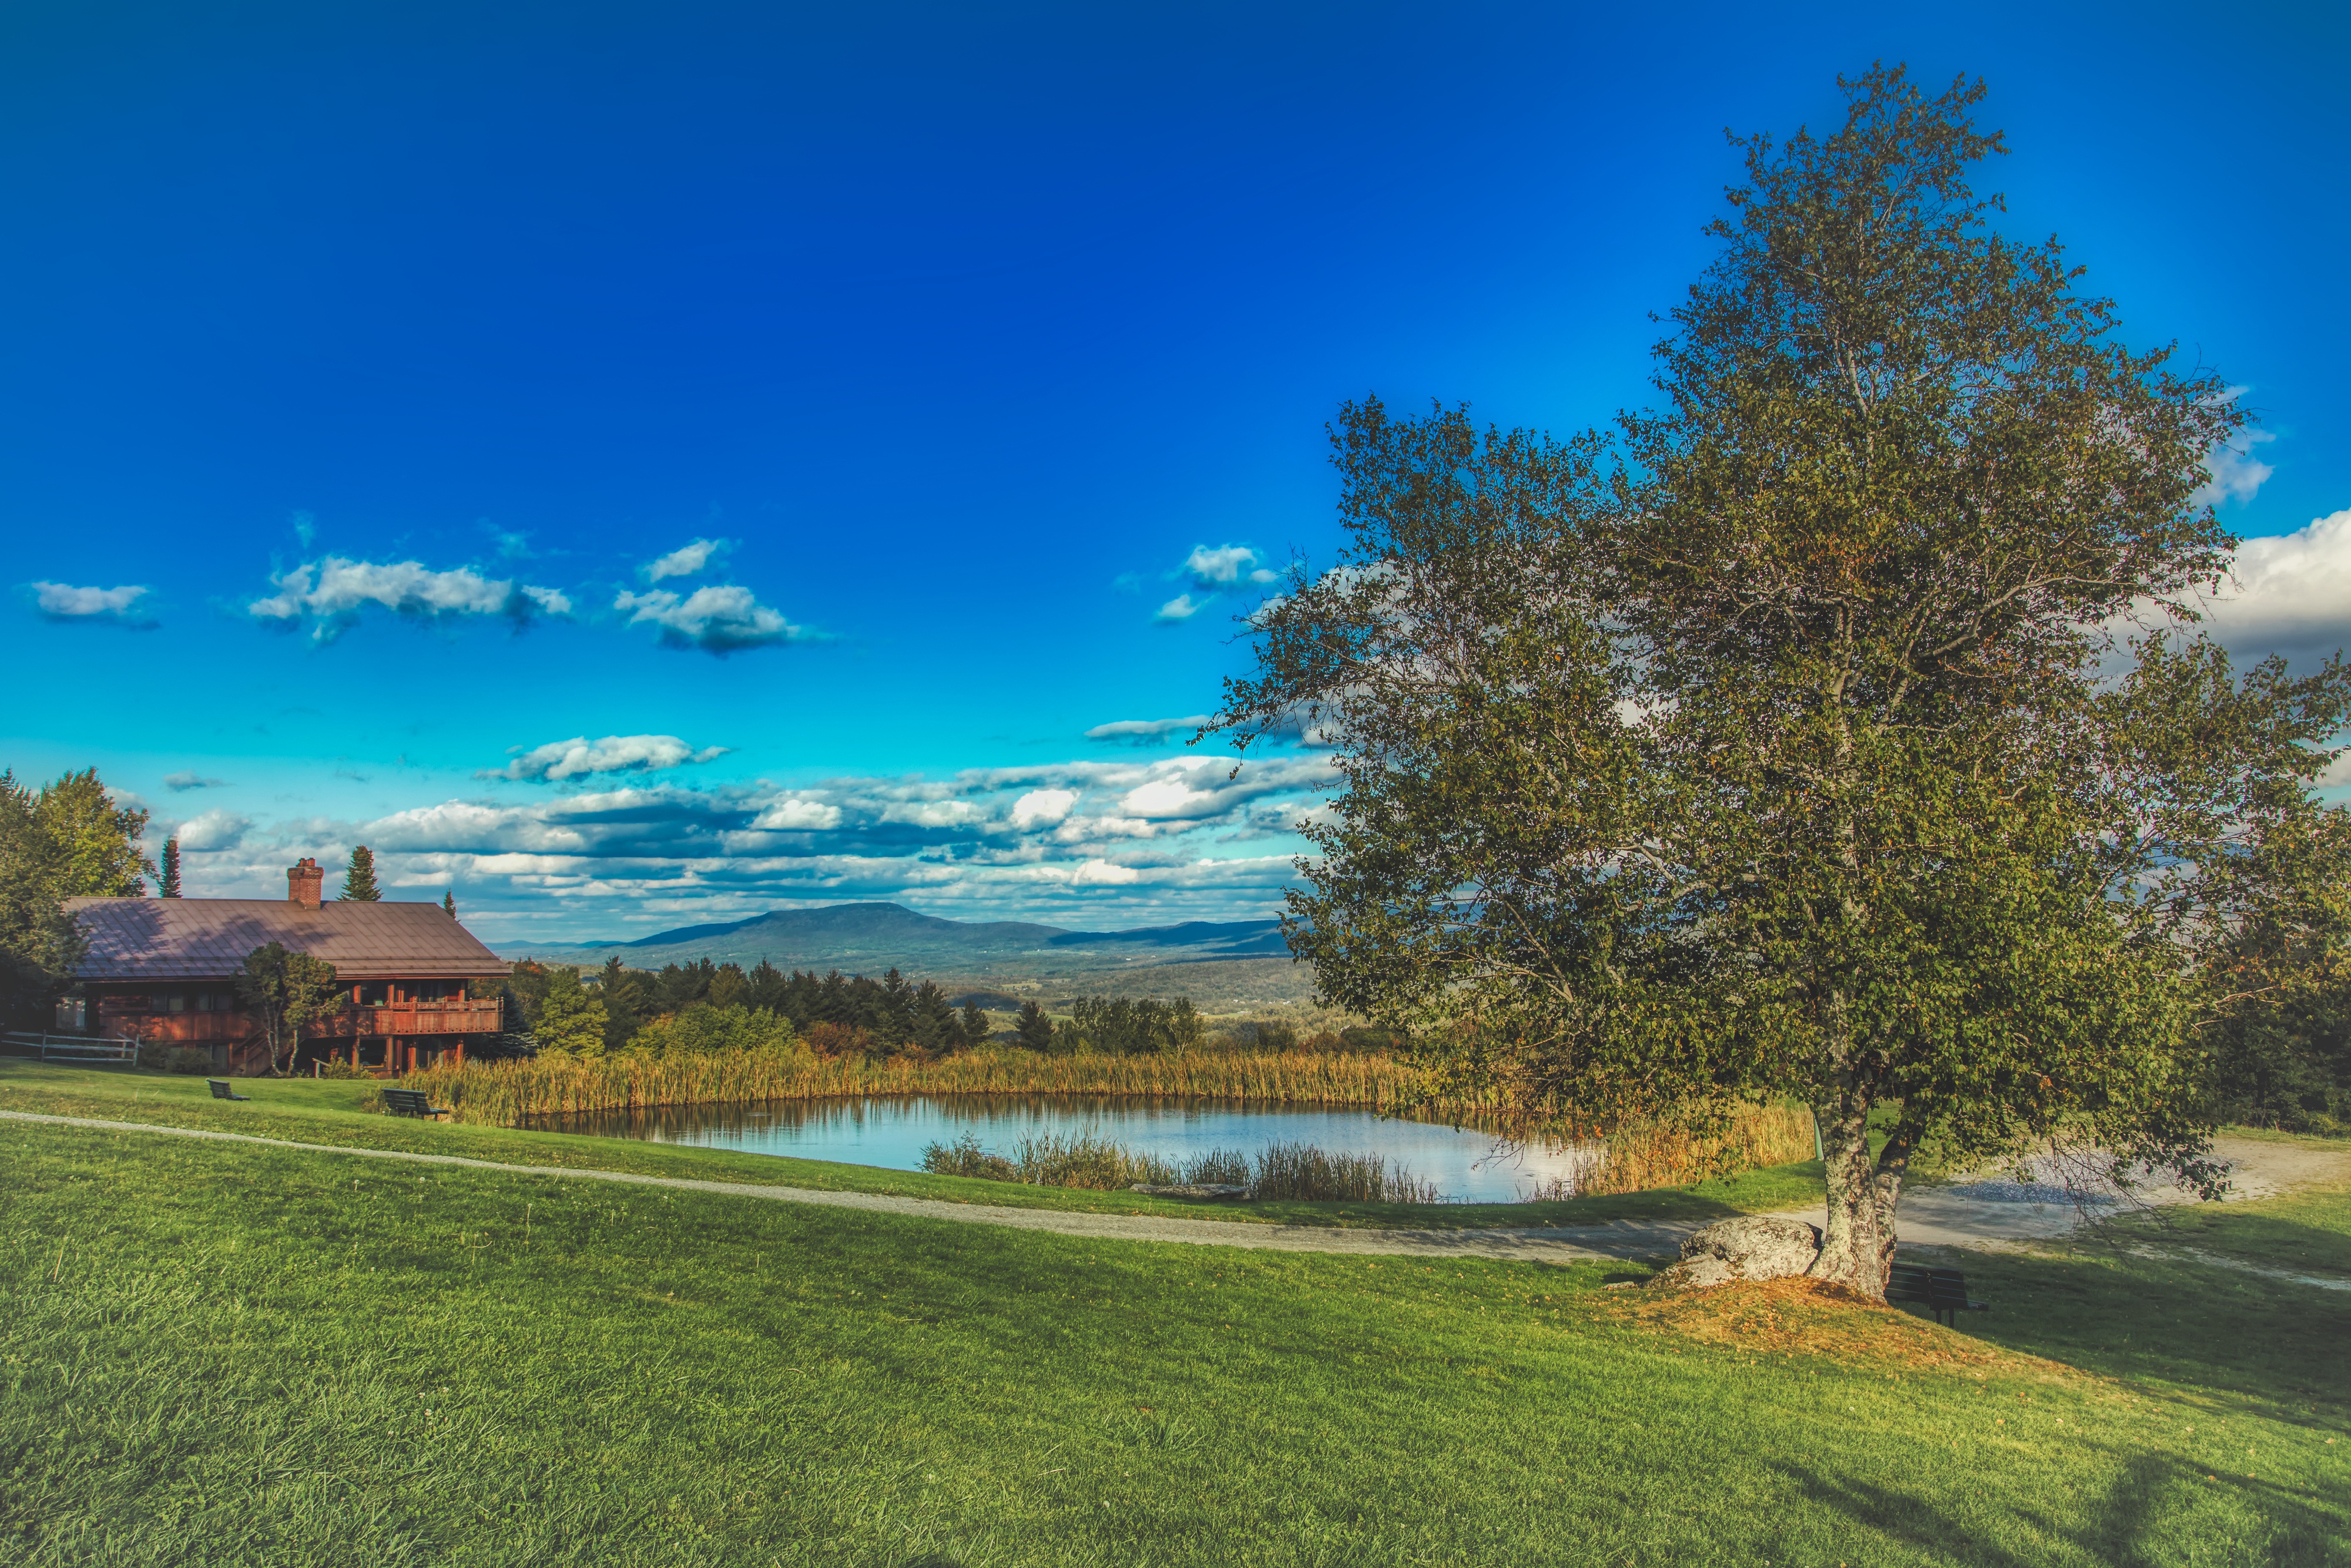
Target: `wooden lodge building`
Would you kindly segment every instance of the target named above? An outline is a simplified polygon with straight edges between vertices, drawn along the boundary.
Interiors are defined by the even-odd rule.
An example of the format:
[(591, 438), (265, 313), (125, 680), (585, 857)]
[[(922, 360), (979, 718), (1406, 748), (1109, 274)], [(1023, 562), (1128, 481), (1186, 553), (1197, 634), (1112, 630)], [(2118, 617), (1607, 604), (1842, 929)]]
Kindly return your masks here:
[(504, 1026), (501, 999), (469, 998), (467, 981), (505, 979), (508, 967), (435, 903), (322, 902), (323, 873), (308, 857), (288, 870), (287, 900), (79, 897), (64, 901), (88, 941), (87, 952), (74, 970), (81, 996), (60, 1006), (59, 1025), (86, 1034), (209, 1047), (215, 1072), (266, 1071), (267, 1053), (240, 1000), (235, 979), (249, 954), (271, 942), (331, 964), (348, 997), (341, 1012), (305, 1027), (298, 1061), (329, 1056), (381, 1070), (411, 1069), (496, 1036)]

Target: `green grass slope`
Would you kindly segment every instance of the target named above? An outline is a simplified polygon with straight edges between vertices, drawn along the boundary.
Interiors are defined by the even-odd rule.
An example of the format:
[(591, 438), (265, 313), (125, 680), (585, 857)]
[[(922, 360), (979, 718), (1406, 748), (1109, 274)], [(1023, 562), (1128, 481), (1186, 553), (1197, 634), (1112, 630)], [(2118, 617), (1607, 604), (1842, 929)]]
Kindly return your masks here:
[[(1969, 1259), (1971, 1280), (1999, 1308), (1956, 1334), (1914, 1318), (1750, 1292), (1662, 1301), (1598, 1289), (1640, 1270), (1281, 1255), (1102, 1242), (678, 1193), (20, 1123), (0, 1124), (0, 1563), (26, 1563), (1171, 1564), (1537, 1563), (2323, 1563), (2346, 1558), (2346, 1293), (2127, 1253)], [(2351, 1274), (2340, 1191), (2207, 1216), (2217, 1248), (2238, 1219), (2294, 1228), (2300, 1268)]]

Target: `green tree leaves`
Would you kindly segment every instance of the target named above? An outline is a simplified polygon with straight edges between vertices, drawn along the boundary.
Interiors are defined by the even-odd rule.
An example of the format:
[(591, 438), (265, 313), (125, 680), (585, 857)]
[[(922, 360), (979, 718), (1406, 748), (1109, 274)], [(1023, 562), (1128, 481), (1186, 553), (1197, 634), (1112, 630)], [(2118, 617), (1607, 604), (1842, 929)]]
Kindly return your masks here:
[(335, 967), (328, 961), (287, 949), (281, 943), (272, 942), (252, 950), (235, 977), (237, 993), (268, 1053), (271, 1072), (282, 1075), (292, 1068), (306, 1027), (341, 1012), (349, 998), (338, 985)]
[[(1334, 570), (1294, 580), (1259, 617), (1258, 673), (1229, 686), (1221, 720), (1241, 745), (1301, 725), (1333, 739), (1345, 785), (1292, 897), (1291, 936), (1330, 1001), (1411, 1030), (1436, 1094), (1502, 1092), (1534, 1124), (1565, 1132), (1650, 1117), (1707, 1126), (1743, 1097), (1797, 1094), (1821, 1108), (1832, 1202), (1821, 1273), (1881, 1291), (1902, 1180), (1924, 1147), (1980, 1156), (2063, 1139), (2157, 1160), (2199, 1179), (2209, 1108), (2199, 1029), (2333, 963), (2351, 852), (2310, 789), (2351, 709), (2351, 679), (2338, 664), (2297, 682), (2273, 663), (2237, 679), (2186, 610), (2234, 544), (2194, 497), (2207, 453), (2245, 423), (2219, 380), (2120, 346), (2110, 303), (2080, 294), (2058, 247), (2006, 242), (1970, 171), (2001, 144), (1969, 122), (1978, 86), (1925, 98), (1895, 68), (1849, 82), (1846, 121), (1830, 136), (1748, 141), (1749, 181), (1714, 232), (1723, 246), (1657, 350), (1660, 408), (1570, 441), (1475, 429), (1458, 410), (1396, 421), (1375, 401), (1345, 408), (1332, 436), (1351, 544)], [(2111, 631), (2130, 615), (2157, 628), (2132, 644)], [(1876, 1111), (1892, 1113), (1882, 1151), (1867, 1134)]]
[(47, 1007), (69, 982), (68, 971), (82, 951), (82, 938), (59, 902), (74, 896), (139, 896), (145, 893), (141, 874), (152, 870), (138, 848), (149, 817), (145, 811), (116, 808), (93, 768), (66, 775), (37, 791), (16, 781), (12, 772), (0, 771), (0, 1015), (9, 1021), (45, 1024)]
[(539, 998), (530, 1033), (542, 1056), (552, 1053), (574, 1057), (600, 1057), (606, 1049), (607, 1013), (603, 998), (581, 985), (578, 969), (570, 967), (557, 967), (547, 969), (545, 988)]

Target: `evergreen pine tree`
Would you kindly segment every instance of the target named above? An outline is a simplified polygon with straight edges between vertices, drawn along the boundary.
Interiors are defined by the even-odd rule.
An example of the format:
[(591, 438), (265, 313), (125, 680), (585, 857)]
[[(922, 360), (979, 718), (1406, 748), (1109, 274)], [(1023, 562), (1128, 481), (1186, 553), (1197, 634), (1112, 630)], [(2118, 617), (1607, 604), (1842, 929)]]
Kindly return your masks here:
[(987, 1041), (992, 1031), (987, 1015), (976, 1001), (967, 1001), (961, 1012), (960, 1030), (963, 1044), (967, 1049), (977, 1048)]
[(445, 914), (453, 920), (456, 919), (456, 909), (454, 900), (454, 890), (445, 890), (443, 906)]
[(616, 956), (609, 958), (598, 977), (596, 990), (606, 1009), (605, 1038), (608, 1051), (620, 1051), (632, 1040), (650, 1013), (653, 998), (653, 977), (643, 972), (626, 968)]
[(1053, 1041), (1053, 1024), (1040, 1004), (1032, 999), (1022, 1004), (1016, 1025), (1016, 1037), (1019, 1044), (1024, 1048), (1040, 1052), (1050, 1051)]
[(873, 1015), (869, 1026), (884, 1043), (893, 1047), (903, 1046), (913, 1037), (914, 1023), (914, 989), (894, 967), (885, 972), (878, 995), (874, 999)]
[(377, 885), (371, 852), (362, 844), (352, 849), (345, 876), (344, 886), (337, 900), (342, 902), (378, 902), (381, 898)]
[(181, 858), (179, 844), (176, 838), (167, 839), (162, 853), (159, 883), (159, 897), (176, 898), (182, 897)]
[(582, 986), (576, 968), (561, 967), (548, 970), (548, 981), (531, 1032), (541, 1056), (593, 1057), (601, 1055), (606, 1047), (607, 1016), (603, 998)]

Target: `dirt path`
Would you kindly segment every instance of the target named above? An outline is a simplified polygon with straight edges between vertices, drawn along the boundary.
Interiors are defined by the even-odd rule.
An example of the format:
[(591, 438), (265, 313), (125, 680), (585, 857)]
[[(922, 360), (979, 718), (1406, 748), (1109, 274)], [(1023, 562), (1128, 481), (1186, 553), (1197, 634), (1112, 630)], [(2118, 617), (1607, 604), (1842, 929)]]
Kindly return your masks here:
[(1420, 1230), (1328, 1228), (1031, 1209), (945, 1202), (882, 1195), (656, 1176), (625, 1172), (506, 1164), (446, 1155), (315, 1145), (234, 1133), (16, 1112), (0, 1112), (0, 1120), (245, 1144), (363, 1158), (393, 1160), (513, 1174), (662, 1187), (1082, 1237), (1233, 1247), (1252, 1249), (1351, 1254), (1486, 1258), (1554, 1262), (1670, 1256), (1698, 1223), (1620, 1224), (1574, 1228)]
[[(1700, 1222), (1621, 1222), (1595, 1227), (1425, 1230), (1269, 1226), (1202, 1219), (1029, 1209), (850, 1192), (655, 1176), (624, 1172), (506, 1164), (446, 1155), (314, 1145), (249, 1134), (19, 1112), (0, 1112), (1, 1120), (271, 1146), (361, 1158), (395, 1160), (521, 1175), (646, 1186), (1081, 1237), (1334, 1254), (1463, 1257), (1565, 1262), (1671, 1256)], [(1902, 1242), (1910, 1246), (1997, 1247), (2067, 1235), (2079, 1220), (2069, 1203), (2033, 1200), (2036, 1188), (2015, 1188), (2017, 1196), (1982, 1197), (2014, 1184), (1976, 1183), (1951, 1188), (1922, 1187), (1904, 1196), (1901, 1218)], [(2237, 1197), (2262, 1197), (2315, 1182), (2351, 1179), (2351, 1153), (2224, 1137), (2215, 1151), (2232, 1165)], [(1784, 1217), (1821, 1223), (1823, 1209), (1786, 1211)], [(2156, 1201), (2180, 1201), (2167, 1189)]]
[[(2085, 1218), (2124, 1210), (2123, 1206), (2108, 1205), (2081, 1208), (2066, 1199), (2053, 1172), (2039, 1182), (1986, 1179), (1908, 1187), (1902, 1195), (1898, 1219), (1901, 1242), (1915, 1246), (1997, 1247), (2069, 1236)], [(2314, 1184), (2351, 1181), (2351, 1153), (2256, 1139), (2222, 1137), (2215, 1139), (2213, 1154), (2231, 1166), (2230, 1202), (2264, 1197)], [(2162, 1185), (2137, 1193), (2137, 1203), (2158, 1207), (2194, 1201), (2193, 1193)], [(1784, 1211), (1780, 1217), (1823, 1224), (1825, 1207)]]

